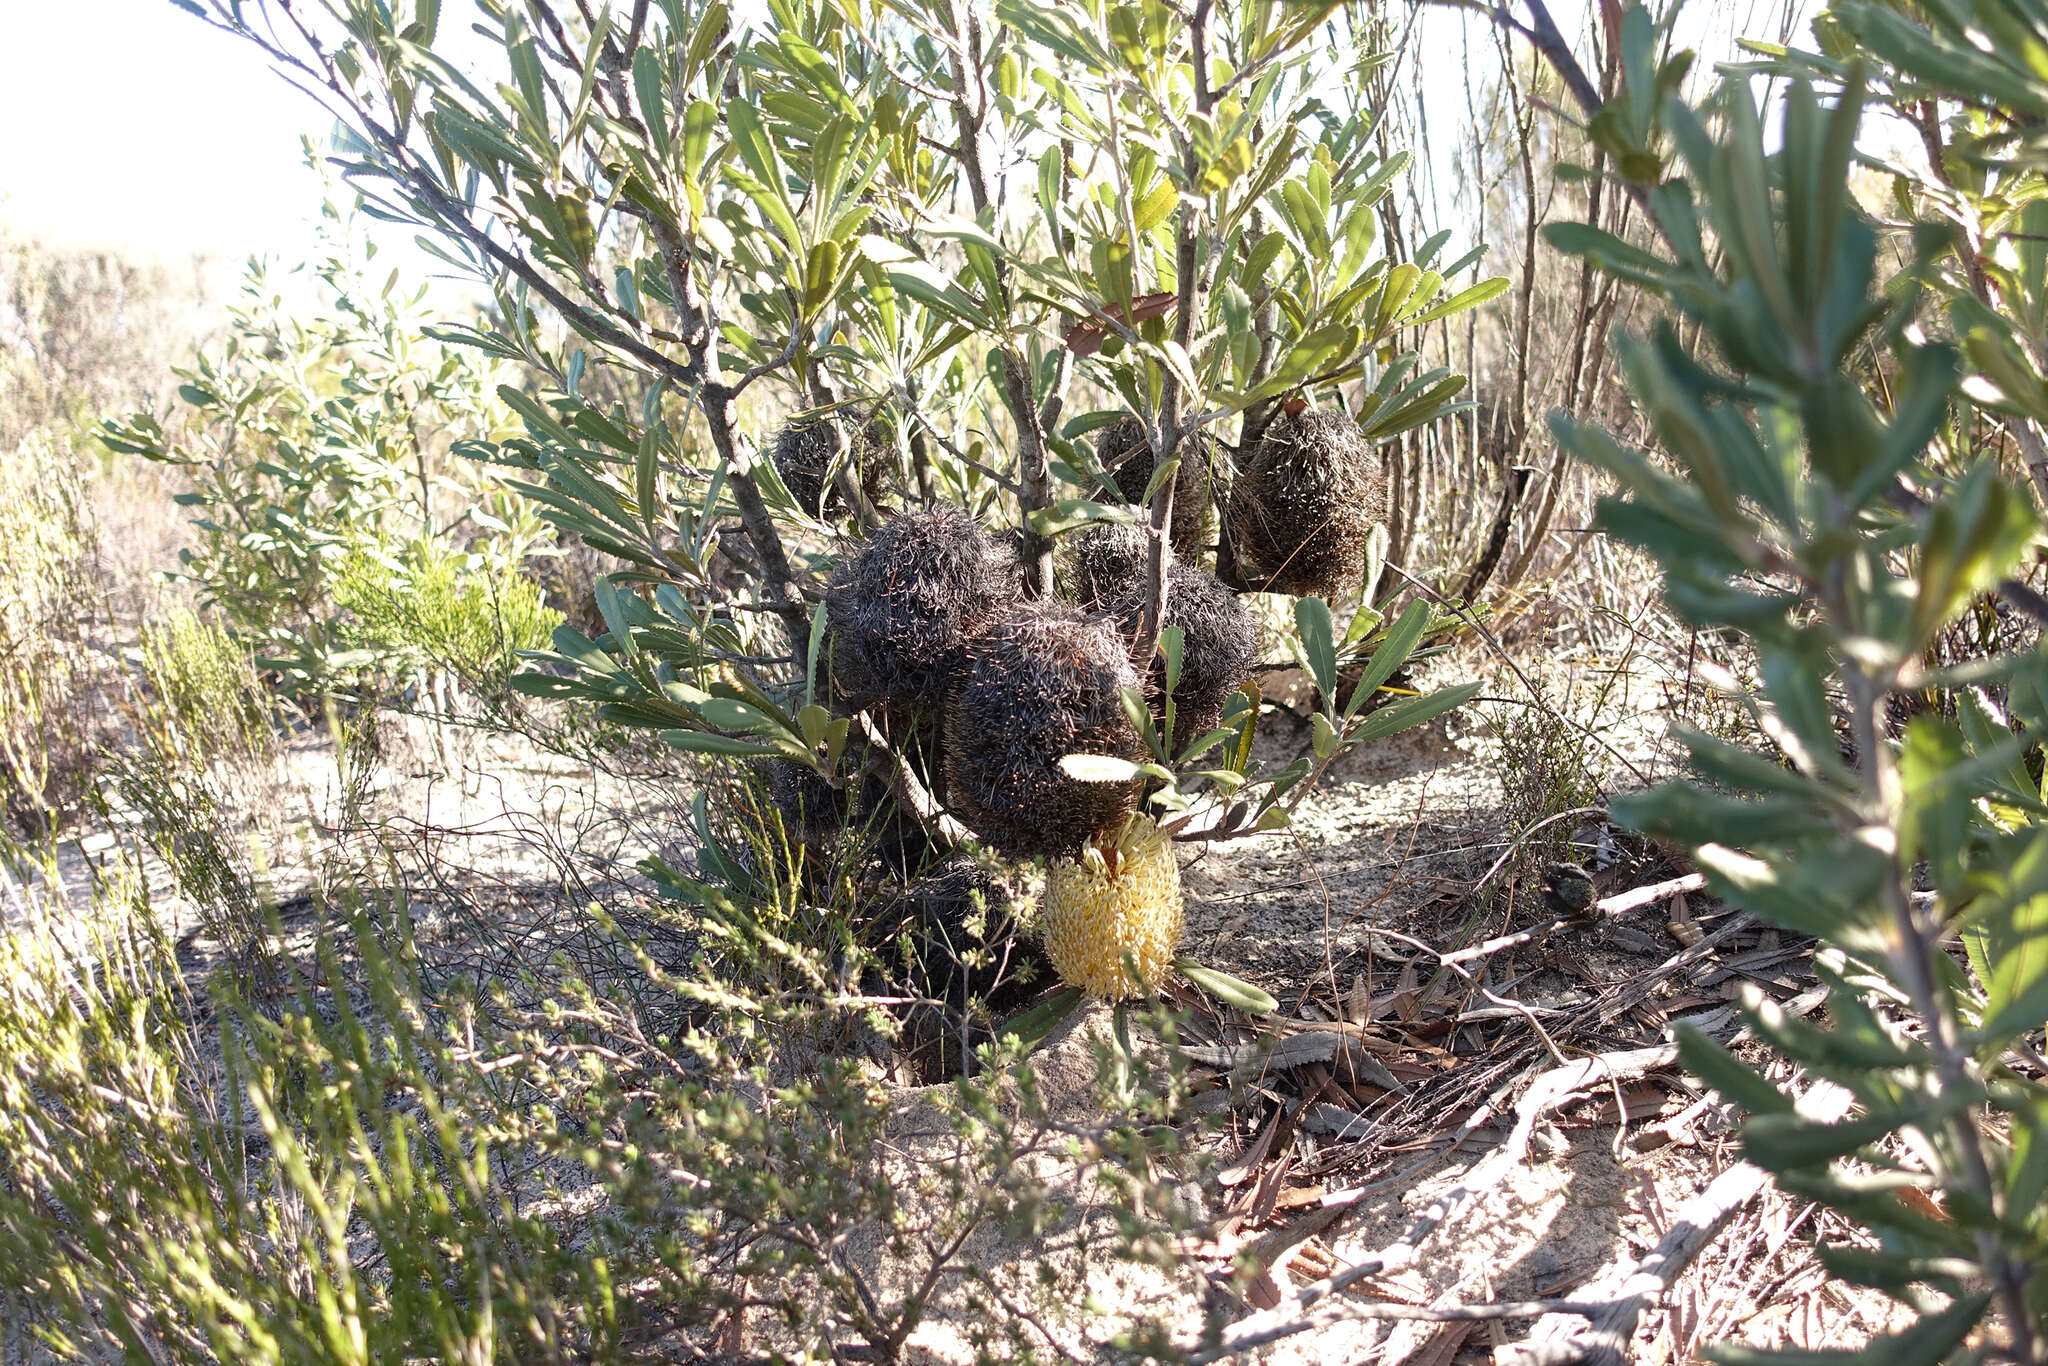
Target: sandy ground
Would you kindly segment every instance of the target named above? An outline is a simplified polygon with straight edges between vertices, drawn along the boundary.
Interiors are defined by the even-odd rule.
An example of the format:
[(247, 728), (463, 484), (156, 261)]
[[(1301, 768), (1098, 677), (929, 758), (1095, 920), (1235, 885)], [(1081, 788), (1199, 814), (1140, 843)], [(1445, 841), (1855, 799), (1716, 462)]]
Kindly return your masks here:
[[(1655, 912), (1594, 930), (1570, 929), (1497, 960), (1491, 980), (1517, 1008), (1496, 1007), (1434, 971), (1418, 948), (1491, 936), (1543, 918), (1528, 888), (1475, 898), (1472, 886), (1507, 847), (1503, 794), (1489, 728), (1467, 713), (1344, 758), (1286, 832), (1228, 846), (1201, 845), (1184, 856), (1188, 953), (1273, 991), (1296, 1033), (1322, 1024), (1378, 1041), (1350, 1072), (1314, 1064), (1260, 1077), (1233, 1108), (1211, 1106), (1213, 1165), (1241, 1179), (1194, 1178), (1184, 1194), (1208, 1231), (1185, 1242), (1177, 1267), (1142, 1269), (1083, 1251), (1108, 1216), (1083, 1176), (1065, 1191), (1077, 1211), (1046, 1239), (1022, 1246), (986, 1229), (963, 1252), (970, 1264), (1020, 1285), (1049, 1273), (1068, 1313), (1044, 1326), (1061, 1353), (1092, 1360), (1133, 1316), (1157, 1316), (1190, 1346), (1204, 1324), (1240, 1320), (1405, 1235), (1431, 1203), (1459, 1185), (1505, 1137), (1504, 1113), (1485, 1119), (1461, 1145), (1448, 1142), (1494, 1088), (1525, 1082), (1557, 1059), (1660, 1041), (1670, 1014), (1716, 1008), (1736, 980), (1765, 981), (1789, 998), (1804, 985), (1802, 952), (1759, 930), (1729, 937), (1719, 951), (1666, 973), (1683, 946)], [(1355, 1298), (1420, 1304), (1559, 1297), (1652, 1246), (1678, 1208), (1734, 1159), (1727, 1116), (1669, 1068), (1566, 1104), (1535, 1127), (1527, 1158), (1423, 1241), (1409, 1266), (1353, 1288)], [(352, 814), (445, 875), (514, 893), (558, 894), (567, 870), (614, 887), (639, 856), (687, 849), (687, 784), (621, 779), (481, 733), (397, 718), (385, 724), (373, 783), (354, 792)], [(1797, 1207), (1774, 1194), (1750, 1209), (1637, 1336), (1642, 1361), (1692, 1361), (1694, 1348), (1729, 1334), (1763, 1345), (1846, 1345), (1883, 1322), (1883, 1306), (1821, 1285)], [(266, 785), (232, 822), (239, 837), (267, 836), (286, 853), (265, 871), (280, 901), (302, 894), (343, 858), (375, 856), (339, 831), (351, 802), (327, 737), (310, 733), (286, 748)], [(1311, 1362), (1506, 1362), (1527, 1321), (1446, 1326), (1354, 1319), (1327, 1324), (1262, 1349), (1262, 1360)], [(1088, 1117), (1106, 1010), (1084, 1012), (1045, 1044), (1033, 1064), (1057, 1115)], [(913, 1360), (968, 1361), (965, 1299), (942, 1297), (910, 1345)], [(1605, 737), (1641, 766), (1657, 765), (1658, 690), (1647, 689)], [(115, 829), (68, 842), (57, 875), (75, 890), (134, 832)], [(1266, 1036), (1244, 1017), (1210, 1010), (1191, 1031), (1197, 1043), (1226, 1047)], [(1307, 746), (1307, 727), (1279, 713), (1262, 728), (1259, 756), (1282, 763)], [(930, 1093), (901, 1089), (905, 1174), (915, 1172)], [(146, 854), (154, 886), (182, 935), (195, 928), (162, 858)], [(1326, 1201), (1435, 1154), (1436, 1165), (1334, 1210)], [(40, 875), (17, 869), (0, 906), (15, 927)], [(1529, 1019), (1550, 1020), (1565, 1053), (1543, 1057)], [(1619, 982), (1651, 981), (1641, 999), (1603, 1015)], [(1649, 878), (1657, 870), (1624, 857), (1609, 879)], [(1227, 1283), (1233, 1257), (1255, 1263), (1248, 1284)], [(885, 1284), (891, 1273), (879, 1245), (868, 1249)], [(1711, 905), (1692, 908), (1712, 928)]]

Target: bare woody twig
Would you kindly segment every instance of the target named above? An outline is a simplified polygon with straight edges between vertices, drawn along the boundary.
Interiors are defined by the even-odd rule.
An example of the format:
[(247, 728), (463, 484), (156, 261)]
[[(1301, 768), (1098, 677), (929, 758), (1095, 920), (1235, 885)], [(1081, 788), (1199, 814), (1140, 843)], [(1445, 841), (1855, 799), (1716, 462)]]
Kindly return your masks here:
[(1684, 893), (1699, 890), (1705, 886), (1704, 875), (1696, 873), (1638, 888), (1596, 901), (1585, 916), (1574, 919), (1560, 917), (1530, 928), (1441, 955), (1439, 960), (1448, 966), (1490, 956), (1500, 951), (1538, 940), (1555, 931), (1573, 923), (1621, 915)]
[[(1017, 469), (1021, 508), (1022, 554), (1028, 587), (1035, 596), (1050, 597), (1053, 592), (1052, 542), (1033, 525), (1033, 514), (1050, 503), (1050, 476), (1040, 410), (1024, 358), (1007, 339), (996, 347), (1004, 401), (1018, 433)], [(959, 146), (950, 149), (959, 161), (976, 216), (989, 212), (991, 199), (980, 151), (980, 135), (987, 108), (977, 109), (969, 92), (980, 90), (982, 47), (980, 19), (971, 2), (966, 6), (948, 3), (947, 14), (952, 32), (947, 35), (953, 70), (952, 104)], [(1006, 313), (1009, 307), (1008, 268), (999, 256), (994, 265), (998, 308)]]
[[(1167, 600), (1167, 571), (1178, 475), (1159, 480), (1149, 506), (1150, 537), (1147, 562), (1147, 594), (1133, 656), (1141, 669), (1147, 666), (1157, 648)], [(1205, 204), (1191, 196), (1183, 196), (1176, 212), (1176, 309), (1174, 343), (1184, 357), (1193, 344), (1201, 283), (1198, 271), (1199, 241)], [(1198, 447), (1193, 423), (1182, 423), (1183, 403), (1199, 396), (1185, 394), (1179, 375), (1169, 366), (1162, 383), (1158, 426), (1147, 435), (1152, 444), (1155, 472), (1173, 457), (1192, 459)], [(1195, 0), (1190, 19), (1190, 58), (1193, 75), (1196, 116), (1207, 117), (1212, 103), (1207, 76), (1207, 28), (1211, 0)], [(1182, 134), (1183, 170), (1190, 185), (1198, 182), (1201, 161), (1191, 135)], [(1134, 237), (1131, 248), (1135, 254), (1139, 245)]]
[(1502, 557), (1519, 507), (1524, 499), (1533, 470), (1521, 462), (1527, 437), (1530, 371), (1533, 364), (1530, 344), (1533, 319), (1538, 226), (1541, 208), (1538, 202), (1532, 143), (1535, 118), (1533, 99), (1524, 95), (1511, 60), (1503, 61), (1514, 109), (1518, 154), (1524, 193), (1523, 257), (1516, 326), (1515, 381), (1499, 503), (1486, 542), (1456, 596), (1471, 603), (1490, 581)]

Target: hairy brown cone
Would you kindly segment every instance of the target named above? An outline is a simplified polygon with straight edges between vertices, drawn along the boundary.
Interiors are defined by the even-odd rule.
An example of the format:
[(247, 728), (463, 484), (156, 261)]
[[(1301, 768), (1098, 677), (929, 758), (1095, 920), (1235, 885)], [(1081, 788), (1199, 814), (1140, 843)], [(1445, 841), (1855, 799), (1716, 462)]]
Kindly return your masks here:
[(789, 760), (777, 759), (767, 762), (768, 794), (780, 817), (788, 838), (817, 850), (829, 849), (843, 839), (848, 828), (873, 821), (889, 796), (885, 785), (853, 764), (845, 786), (836, 788), (814, 769)]
[[(831, 425), (823, 419), (788, 423), (777, 435), (771, 451), (772, 462), (795, 502), (807, 513), (831, 519), (845, 516), (849, 510), (838, 488), (827, 488), (826, 480), (838, 450)], [(885, 494), (891, 433), (886, 423), (878, 418), (850, 433), (852, 469), (868, 502), (879, 507)]]
[[(1185, 438), (1180, 449), (1180, 464), (1175, 476), (1175, 503), (1170, 543), (1175, 554), (1185, 561), (1198, 561), (1208, 542), (1209, 513), (1213, 501), (1211, 464), (1214, 456), (1213, 444), (1204, 433)], [(1110, 475), (1127, 503), (1143, 503), (1155, 466), (1142, 421), (1128, 413), (1098, 431), (1095, 446), (1098, 464)]]
[(1231, 490), (1227, 513), (1236, 557), (1256, 568), (1267, 590), (1289, 594), (1335, 596), (1356, 583), (1362, 567), (1366, 537), (1385, 517), (1385, 481), (1375, 449), (1351, 418), (1333, 410), (1310, 409), (1276, 418), (1243, 465)]
[(921, 994), (945, 1001), (955, 1010), (965, 1011), (973, 999), (986, 999), (1016, 977), (1025, 960), (1034, 957), (1020, 945), (1017, 890), (988, 865), (958, 853), (921, 876), (904, 893), (898, 905), (911, 948), (911, 983)]
[(1063, 539), (1060, 567), (1070, 598), (1085, 608), (1105, 610), (1145, 581), (1148, 565), (1149, 535), (1145, 528), (1125, 523), (1095, 523), (1073, 532)]
[[(1181, 746), (1215, 728), (1229, 697), (1248, 680), (1260, 643), (1259, 625), (1239, 601), (1237, 594), (1210, 574), (1190, 566), (1174, 565), (1168, 572), (1166, 608), (1161, 626), (1179, 627), (1183, 635), (1182, 664), (1173, 698), (1176, 709), (1175, 740)], [(1136, 637), (1146, 605), (1146, 585), (1141, 581), (1116, 602), (1113, 613), (1129, 636)], [(1155, 715), (1164, 712), (1158, 700), (1165, 687), (1165, 656), (1156, 654), (1150, 668), (1150, 689)]]
[(840, 561), (828, 579), (825, 597), (832, 638), (832, 665), (839, 699), (853, 708), (884, 700), (923, 704), (941, 701), (955, 674), (963, 641), (1000, 617), (1021, 596), (1020, 577), (1014, 550), (987, 535), (963, 509), (945, 506), (898, 515)]
[(1083, 783), (1066, 775), (1059, 761), (1068, 754), (1110, 755), (1135, 760), (1143, 756), (1142, 743), (1121, 708), (1121, 689), (1141, 686), (1123, 637), (1110, 620), (1084, 617), (1056, 604), (1023, 605), (968, 646), (969, 665), (947, 706), (944, 759), (948, 800), (953, 812), (992, 847), (1016, 857), (1077, 855), (1090, 841), (1114, 829), (1135, 806), (1136, 783)]

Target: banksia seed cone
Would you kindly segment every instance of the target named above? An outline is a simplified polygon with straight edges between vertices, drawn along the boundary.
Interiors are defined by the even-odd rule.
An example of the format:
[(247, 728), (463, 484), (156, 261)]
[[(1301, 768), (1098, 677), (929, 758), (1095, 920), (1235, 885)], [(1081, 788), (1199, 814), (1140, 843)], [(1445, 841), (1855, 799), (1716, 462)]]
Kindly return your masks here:
[[(778, 434), (770, 454), (773, 464), (797, 505), (810, 514), (833, 518), (845, 515), (848, 510), (839, 489), (826, 486), (838, 450), (830, 423), (820, 420), (789, 423)], [(869, 504), (879, 506), (884, 494), (890, 435), (887, 425), (878, 419), (851, 433), (850, 465)]]
[(1136, 783), (1082, 782), (1068, 776), (1059, 763), (1068, 754), (1108, 755), (1135, 760), (1143, 755), (1142, 743), (1121, 708), (1121, 688), (1140, 686), (1124, 640), (1111, 622), (1083, 617), (1053, 604), (1023, 605), (967, 646), (968, 665), (947, 707), (944, 758), (948, 806), (985, 842), (1010, 856), (1075, 855), (1098, 836), (1116, 827), (1136, 804)]
[(1137, 995), (1156, 986), (1173, 960), (1182, 932), (1183, 901), (1180, 877), (1171, 844), (1148, 817), (1133, 817), (1112, 849), (1088, 851), (1082, 859), (1058, 862), (1049, 869), (1040, 913), (1046, 952), (1063, 980), (1095, 996), (1115, 1000)]
[(838, 563), (826, 585), (826, 605), (833, 641), (833, 669), (841, 698), (855, 707), (886, 699), (922, 704), (940, 701), (953, 678), (963, 641), (999, 618), (1020, 597), (1020, 578), (1014, 552), (987, 535), (963, 509), (948, 506), (898, 515)]
[(791, 841), (818, 850), (832, 848), (843, 839), (848, 828), (872, 821), (888, 798), (886, 785), (855, 767), (843, 786), (836, 788), (812, 767), (777, 758), (767, 763), (768, 791), (770, 800), (782, 819), (785, 834)]
[[(1214, 446), (1205, 435), (1195, 434), (1183, 439), (1180, 448), (1180, 464), (1175, 476), (1175, 504), (1170, 541), (1174, 553), (1184, 560), (1198, 560), (1206, 544), (1209, 512), (1213, 500), (1211, 470)], [(1128, 413), (1098, 431), (1096, 442), (1097, 463), (1109, 474), (1127, 503), (1142, 503), (1155, 466), (1142, 421)]]
[(1309, 410), (1276, 418), (1243, 465), (1232, 488), (1228, 514), (1235, 553), (1266, 577), (1268, 590), (1290, 594), (1333, 596), (1355, 583), (1361, 573), (1366, 537), (1385, 516), (1385, 480), (1371, 443), (1349, 417), (1333, 410)]
[(1063, 569), (1071, 598), (1086, 609), (1107, 609), (1145, 581), (1148, 562), (1149, 534), (1144, 528), (1130, 524), (1096, 523), (1075, 531), (1064, 539)]
[[(1166, 607), (1162, 625), (1178, 627), (1183, 634), (1182, 663), (1173, 699), (1176, 709), (1176, 741), (1182, 745), (1214, 729), (1230, 696), (1247, 681), (1259, 647), (1259, 626), (1234, 592), (1210, 574), (1188, 566), (1174, 565), (1168, 570)], [(1116, 603), (1114, 613), (1129, 637), (1136, 637), (1142, 623), (1148, 589), (1143, 578)], [(1164, 691), (1165, 657), (1156, 654), (1150, 666), (1153, 697)]]
[(957, 854), (917, 880), (903, 895), (901, 909), (911, 948), (911, 984), (920, 993), (964, 1010), (972, 999), (986, 999), (1019, 973), (1017, 892), (989, 866)]

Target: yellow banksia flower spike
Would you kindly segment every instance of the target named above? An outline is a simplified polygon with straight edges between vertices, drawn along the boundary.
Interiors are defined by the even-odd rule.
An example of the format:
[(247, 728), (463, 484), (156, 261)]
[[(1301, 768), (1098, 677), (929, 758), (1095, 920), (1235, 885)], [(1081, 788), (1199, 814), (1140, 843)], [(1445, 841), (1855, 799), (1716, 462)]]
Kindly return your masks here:
[(1058, 861), (1051, 866), (1041, 907), (1043, 937), (1048, 956), (1064, 981), (1102, 999), (1117, 1000), (1145, 993), (1161, 980), (1174, 958), (1182, 932), (1183, 900), (1180, 877), (1170, 841), (1150, 818), (1139, 814), (1130, 819), (1111, 848), (1087, 850), (1080, 859)]

